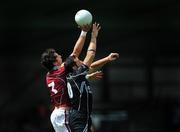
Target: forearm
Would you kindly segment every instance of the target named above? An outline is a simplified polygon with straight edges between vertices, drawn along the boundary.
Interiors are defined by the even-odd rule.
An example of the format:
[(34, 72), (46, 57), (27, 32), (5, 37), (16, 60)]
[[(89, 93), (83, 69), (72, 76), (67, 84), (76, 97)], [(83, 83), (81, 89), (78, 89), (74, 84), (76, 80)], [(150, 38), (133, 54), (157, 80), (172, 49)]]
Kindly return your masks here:
[(105, 64), (109, 62), (109, 61), (108, 57), (104, 57), (106, 58), (103, 58), (92, 63), (90, 67), (91, 68), (99, 69), (100, 68), (105, 65)]
[(89, 67), (93, 61), (95, 56), (96, 50), (96, 37), (94, 36), (92, 36), (91, 39), (87, 52), (86, 56), (83, 63)]
[(98, 70), (103, 67), (106, 63), (116, 60), (118, 57), (119, 59), (119, 54), (117, 53), (110, 53), (108, 56), (96, 61), (93, 63), (91, 65), (89, 69), (89, 73), (91, 73)]
[(91, 36), (91, 40), (88, 48), (86, 57), (85, 58), (83, 63), (89, 67), (90, 67), (91, 63), (92, 63), (95, 56), (96, 50), (96, 42), (97, 44), (96, 40), (98, 35), (98, 33), (101, 27), (99, 26), (100, 25), (95, 23), (94, 22), (92, 31)]
[(83, 31), (81, 31), (81, 33), (75, 45), (73, 50), (72, 55), (76, 55), (74, 56), (79, 57), (80, 54), (83, 48), (86, 38), (86, 36), (87, 32)]
[(96, 36), (94, 36), (92, 35), (89, 46), (87, 52), (88, 54), (88, 51), (96, 52)]

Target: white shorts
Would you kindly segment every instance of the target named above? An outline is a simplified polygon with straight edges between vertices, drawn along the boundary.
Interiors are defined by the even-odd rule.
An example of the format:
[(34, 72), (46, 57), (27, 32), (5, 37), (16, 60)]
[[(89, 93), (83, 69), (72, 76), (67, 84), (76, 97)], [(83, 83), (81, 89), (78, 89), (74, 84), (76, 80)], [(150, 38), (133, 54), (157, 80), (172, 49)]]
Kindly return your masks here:
[(52, 113), (51, 114), (50, 119), (54, 129), (55, 129), (55, 132), (70, 132), (69, 124), (68, 120), (69, 116), (69, 111), (67, 110), (62, 109), (58, 108), (60, 109), (54, 109)]

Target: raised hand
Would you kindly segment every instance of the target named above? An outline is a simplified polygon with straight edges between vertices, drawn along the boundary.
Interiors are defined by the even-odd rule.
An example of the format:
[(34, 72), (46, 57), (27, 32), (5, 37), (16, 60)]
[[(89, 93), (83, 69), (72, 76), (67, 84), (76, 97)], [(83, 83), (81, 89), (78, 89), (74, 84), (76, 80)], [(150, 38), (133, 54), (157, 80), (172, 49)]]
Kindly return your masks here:
[(87, 32), (91, 29), (92, 25), (93, 24), (89, 24), (85, 25), (79, 26), (80, 29), (86, 32)]
[(93, 25), (92, 30), (92, 37), (97, 37), (98, 35), (98, 33), (101, 28), (100, 24), (95, 22)]

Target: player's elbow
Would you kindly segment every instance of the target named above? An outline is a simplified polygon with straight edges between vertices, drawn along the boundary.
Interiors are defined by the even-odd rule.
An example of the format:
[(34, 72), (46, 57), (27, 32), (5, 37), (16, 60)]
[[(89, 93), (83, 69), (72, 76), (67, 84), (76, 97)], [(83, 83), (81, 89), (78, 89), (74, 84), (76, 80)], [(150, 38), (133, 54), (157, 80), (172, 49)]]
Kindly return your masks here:
[(92, 63), (95, 56), (95, 53), (91, 52), (88, 52), (85, 58), (83, 63), (89, 67), (90, 67), (90, 66)]

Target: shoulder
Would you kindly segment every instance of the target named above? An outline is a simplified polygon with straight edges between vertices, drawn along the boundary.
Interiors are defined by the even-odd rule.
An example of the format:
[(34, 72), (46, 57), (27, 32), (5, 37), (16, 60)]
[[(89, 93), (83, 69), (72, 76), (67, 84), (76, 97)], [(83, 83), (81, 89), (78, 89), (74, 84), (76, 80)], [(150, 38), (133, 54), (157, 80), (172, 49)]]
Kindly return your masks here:
[(81, 73), (87, 74), (88, 70), (89, 70), (88, 66), (87, 66), (83, 64), (81, 64), (76, 71), (76, 74), (83, 74)]
[(85, 69), (87, 69), (88, 71), (89, 67), (83, 63), (80, 65), (80, 68)]

